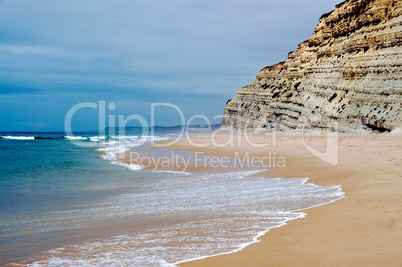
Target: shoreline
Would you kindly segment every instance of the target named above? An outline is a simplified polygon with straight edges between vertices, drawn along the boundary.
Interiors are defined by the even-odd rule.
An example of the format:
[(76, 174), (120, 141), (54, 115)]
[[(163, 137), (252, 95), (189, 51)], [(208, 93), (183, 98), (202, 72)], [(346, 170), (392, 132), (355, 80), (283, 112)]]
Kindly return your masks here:
[[(339, 135), (339, 165), (333, 166), (312, 155), (305, 147), (306, 143), (319, 151), (336, 151), (327, 146), (326, 136), (321, 134), (305, 135), (305, 144), (299, 135), (291, 134), (278, 134), (277, 136), (267, 135), (249, 135), (252, 145), (242, 136), (232, 136), (234, 140), (230, 145), (223, 146), (230, 136), (226, 135), (216, 135), (213, 143), (210, 135), (194, 136), (192, 140), (181, 139), (175, 144), (170, 144), (171, 140), (161, 141), (151, 145), (152, 152), (140, 154), (147, 156), (165, 156), (174, 152), (186, 157), (199, 151), (206, 158), (215, 157), (219, 158), (246, 155), (260, 159), (267, 155), (273, 155), (284, 158), (287, 163), (268, 170), (260, 170), (224, 168), (203, 168), (189, 164), (191, 173), (219, 173), (223, 175), (235, 171), (253, 171), (249, 177), (272, 178), (289, 178), (308, 179), (304, 183), (319, 186), (338, 186), (342, 194), (341, 199), (336, 199), (314, 206), (288, 211), (298, 215), (283, 221), (280, 225), (264, 228), (247, 241), (236, 238), (238, 246), (230, 251), (176, 262), (174, 266), (272, 266), (351, 265), (397, 265), (402, 262), (400, 242), (401, 238), (401, 221), (400, 204), (402, 187), (401, 182), (400, 152), (402, 147), (399, 141), (401, 136), (381, 135)], [(261, 191), (259, 201), (263, 204), (270, 196)], [(238, 192), (250, 185), (250, 181), (238, 188)], [(168, 167), (160, 171), (165, 172), (177, 171)], [(236, 217), (224, 217), (231, 222), (236, 221)], [(338, 136), (329, 135), (328, 140), (336, 140)], [(44, 260), (47, 254), (36, 254)], [(209, 142), (208, 146), (197, 147), (197, 144), (205, 144)], [(151, 167), (159, 168), (164, 167), (156, 164)], [(30, 260), (15, 262), (25, 264)], [(208, 236), (212, 237), (214, 232), (210, 232)], [(287, 196), (292, 200), (292, 193)], [(314, 190), (314, 194), (321, 194)]]
[[(327, 205), (340, 200), (344, 198), (344, 196), (343, 195), (340, 199), (332, 200), (326, 203), (313, 206), (309, 208), (304, 209), (300, 209), (289, 211), (289, 213), (295, 213), (300, 212), (301, 214), (296, 218), (289, 218), (280, 225), (272, 227), (260, 232), (254, 237), (252, 241), (245, 243), (240, 244), (238, 249), (237, 249), (230, 251), (212, 255), (202, 256), (197, 258), (180, 261), (173, 264), (173, 266), (183, 266), (181, 265), (185, 263), (189, 263), (191, 264), (194, 262), (198, 262), (198, 261), (210, 258), (237, 253), (241, 251), (249, 246), (260, 242), (262, 237), (272, 230), (286, 226), (288, 222), (301, 219), (304, 219), (308, 214), (303, 211), (306, 211), (315, 208)], [(339, 185), (339, 191), (342, 193), (341, 187)], [(198, 263), (195, 264), (198, 266)]]
[[(272, 146), (268, 149), (286, 157), (286, 167), (273, 169), (260, 173), (268, 177), (292, 178), (301, 177), (309, 177), (309, 182), (321, 186), (340, 185), (346, 197), (338, 201), (305, 210), (307, 216), (299, 220), (288, 221), (286, 226), (272, 229), (258, 238), (259, 242), (253, 243), (239, 251), (221, 255), (211, 256), (178, 264), (182, 266), (233, 266), (296, 265), (330, 265), (334, 264), (353, 265), (363, 264), (378, 265), (382, 264), (397, 265), (402, 264), (402, 248), (398, 245), (401, 238), (401, 228), (400, 193), (402, 189), (400, 164), (399, 159), (401, 146), (399, 140), (401, 136), (381, 135), (339, 135), (339, 165), (332, 166), (314, 157), (304, 148), (298, 135), (278, 134), (276, 147)], [(209, 155), (224, 156), (231, 156), (236, 152), (249, 152), (261, 156), (267, 151), (260, 148), (253, 148), (246, 144), (231, 146), (224, 148), (211, 145), (201, 148), (196, 148), (183, 139), (176, 144), (169, 146), (170, 149), (194, 152), (200, 151)], [(325, 148), (325, 135), (306, 135), (307, 141), (318, 150)], [(251, 137), (258, 141), (266, 141), (273, 137), (267, 135)], [(211, 138), (210, 136), (197, 136), (196, 140), (204, 142)], [(223, 141), (225, 136), (221, 135), (215, 139)], [(164, 146), (161, 141), (157, 146)]]

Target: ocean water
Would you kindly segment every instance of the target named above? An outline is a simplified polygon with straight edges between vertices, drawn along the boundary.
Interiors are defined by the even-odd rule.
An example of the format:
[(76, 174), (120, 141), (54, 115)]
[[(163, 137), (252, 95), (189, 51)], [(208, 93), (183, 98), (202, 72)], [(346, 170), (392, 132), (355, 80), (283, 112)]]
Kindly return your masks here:
[[(0, 264), (30, 259), (29, 266), (47, 265), (54, 266), (121, 266), (169, 266), (193, 259), (234, 252), (252, 243), (257, 242), (257, 238), (272, 228), (283, 226), (288, 221), (306, 216), (302, 210), (332, 202), (344, 197), (339, 186), (322, 187), (309, 183), (307, 178), (284, 179), (275, 178), (271, 179), (258, 177), (259, 170), (243, 170), (196, 173), (146, 170), (137, 165), (130, 165), (120, 162), (117, 155), (127, 150), (147, 150), (147, 144), (153, 140), (161, 140), (174, 138), (178, 133), (162, 131), (151, 137), (133, 135), (123, 138), (116, 138), (91, 134), (81, 134), (71, 139), (60, 133), (0, 133)], [(85, 146), (78, 146), (72, 142), (80, 142)], [(40, 253), (41, 258), (32, 258)]]

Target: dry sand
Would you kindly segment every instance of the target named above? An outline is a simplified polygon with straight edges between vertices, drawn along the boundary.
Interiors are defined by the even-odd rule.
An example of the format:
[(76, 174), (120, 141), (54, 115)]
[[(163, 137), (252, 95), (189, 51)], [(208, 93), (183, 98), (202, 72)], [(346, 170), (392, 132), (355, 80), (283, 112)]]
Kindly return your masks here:
[[(192, 142), (210, 144), (206, 147), (196, 147), (184, 139), (170, 147), (177, 150), (201, 151), (212, 155), (233, 156), (235, 152), (244, 153), (249, 152), (253, 155), (264, 156), (270, 151), (275, 151), (277, 156), (285, 156), (287, 167), (271, 169), (264, 174), (268, 177), (310, 177), (309, 182), (319, 185), (341, 185), (346, 197), (336, 202), (303, 211), (308, 214), (306, 218), (290, 221), (287, 225), (270, 231), (264, 236), (260, 238), (260, 242), (251, 245), (239, 252), (226, 255), (217, 256), (181, 264), (180, 266), (375, 266), (402, 266), (402, 243), (401, 210), (402, 170), (401, 166), (402, 146), (402, 136), (378, 135), (344, 135), (339, 137), (339, 165), (333, 166), (313, 156), (302, 143), (300, 135), (277, 135), (275, 147), (272, 136), (251, 136), (252, 141), (259, 143), (269, 142), (269, 147), (257, 148), (249, 144), (242, 138), (223, 147), (211, 144), (211, 136), (201, 136), (193, 138)], [(307, 143), (319, 150), (325, 151), (326, 137), (322, 135), (310, 135), (305, 138)], [(215, 143), (226, 143), (228, 136), (218, 136), (213, 139)]]

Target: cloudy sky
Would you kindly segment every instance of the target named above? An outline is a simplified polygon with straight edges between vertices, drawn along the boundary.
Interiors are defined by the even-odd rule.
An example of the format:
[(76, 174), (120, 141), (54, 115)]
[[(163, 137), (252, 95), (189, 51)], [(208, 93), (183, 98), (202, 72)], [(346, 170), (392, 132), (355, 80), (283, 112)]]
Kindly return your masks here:
[[(172, 103), (182, 109), (187, 121), (192, 115), (201, 114), (210, 118), (223, 113), (226, 101), (233, 97), (238, 88), (251, 83), (261, 68), (285, 60), (289, 51), (295, 50), (298, 44), (311, 36), (320, 16), (333, 9), (340, 0), (170, 0), (133, 0), (129, 1), (81, 0), (0, 0), (0, 131), (63, 131), (65, 117), (70, 108), (79, 103), (106, 101), (106, 105), (115, 103), (115, 111), (107, 110), (107, 116), (137, 114), (150, 121), (151, 103), (162, 102)], [(80, 131), (98, 128), (98, 110), (87, 108), (78, 111), (73, 118), (73, 130)], [(174, 125), (180, 123), (177, 111), (167, 107), (161, 107), (155, 110), (157, 125)]]

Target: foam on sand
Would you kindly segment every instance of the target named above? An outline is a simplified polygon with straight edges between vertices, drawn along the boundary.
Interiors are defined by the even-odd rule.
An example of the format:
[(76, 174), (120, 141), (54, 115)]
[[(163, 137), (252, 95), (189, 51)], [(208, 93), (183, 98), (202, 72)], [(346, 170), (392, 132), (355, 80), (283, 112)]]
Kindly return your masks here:
[(131, 232), (106, 239), (85, 242), (67, 247), (55, 249), (47, 253), (46, 257), (35, 262), (30, 266), (47, 265), (118, 265), (141, 266), (170, 266), (187, 261), (216, 255), (236, 252), (253, 243), (258, 242), (258, 238), (271, 229), (285, 225), (287, 221), (302, 218), (307, 215), (302, 210), (332, 202), (344, 198), (340, 186), (318, 186), (307, 182), (307, 178), (284, 179), (255, 177), (259, 170), (225, 173), (184, 175), (175, 173), (165, 174), (164, 178), (143, 185), (134, 193), (120, 195), (82, 212), (89, 218), (102, 218), (119, 221), (129, 219), (131, 225), (148, 226), (135, 232)]

